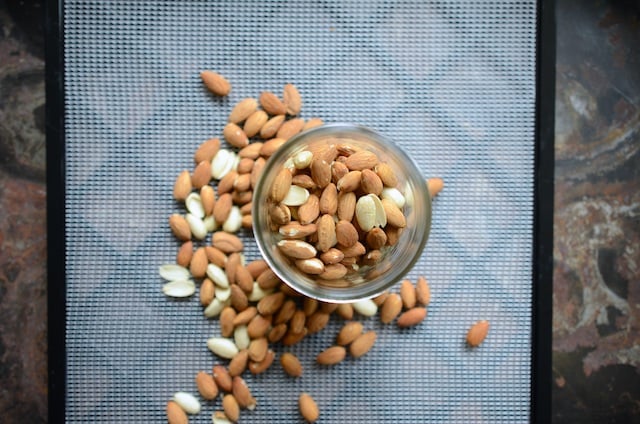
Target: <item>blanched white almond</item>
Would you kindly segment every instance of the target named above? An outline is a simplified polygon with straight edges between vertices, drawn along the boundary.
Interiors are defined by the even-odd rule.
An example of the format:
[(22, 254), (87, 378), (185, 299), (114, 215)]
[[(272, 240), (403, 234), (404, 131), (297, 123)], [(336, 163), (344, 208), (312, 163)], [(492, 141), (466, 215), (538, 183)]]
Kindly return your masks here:
[(226, 415), (221, 411), (217, 411), (212, 414), (212, 424), (233, 424), (230, 420), (226, 418)]
[(173, 281), (165, 284), (162, 288), (163, 293), (168, 296), (181, 298), (182, 297), (188, 297), (194, 294), (195, 290), (195, 285), (193, 281), (189, 280), (181, 280), (177, 281)]
[(408, 181), (405, 185), (404, 194), (404, 196), (406, 200), (406, 205), (410, 207), (414, 207), (414, 198), (413, 191)]
[(230, 359), (238, 353), (240, 349), (236, 345), (232, 339), (219, 337), (214, 337), (207, 340), (207, 347), (214, 353), (219, 356), (223, 358)]
[(212, 177), (219, 180), (229, 173), (232, 170), (236, 167), (239, 161), (237, 155), (233, 151), (226, 149), (220, 149), (217, 153), (213, 158), (211, 164), (211, 171)]
[(283, 204), (289, 206), (299, 206), (305, 203), (309, 197), (309, 192), (305, 189), (296, 185), (291, 185), (291, 186), (285, 197), (282, 201)]
[(234, 233), (238, 231), (241, 227), (242, 223), (242, 214), (239, 207), (234, 205), (231, 210), (227, 219), (223, 224), (222, 228), (225, 232)]
[(265, 290), (260, 287), (257, 282), (253, 282), (253, 288), (251, 292), (248, 296), (248, 300), (251, 302), (256, 302), (260, 300), (264, 297), (270, 294), (275, 290), (271, 289)]
[(201, 405), (199, 401), (192, 395), (188, 393), (184, 392), (176, 392), (173, 397), (173, 399), (183, 410), (189, 414), (198, 414), (201, 409)]
[(190, 213), (185, 215), (185, 219), (189, 226), (190, 230), (192, 234), (196, 239), (203, 240), (207, 234), (207, 230), (203, 220), (200, 218)]
[(193, 215), (199, 218), (204, 218), (205, 214), (204, 207), (200, 195), (195, 192), (191, 192), (187, 197), (185, 201), (185, 205), (187, 210)]
[(293, 157), (293, 161), (295, 168), (299, 169), (303, 169), (307, 168), (311, 164), (313, 157), (313, 153), (305, 150), (298, 153)]
[(166, 264), (159, 267), (159, 273), (162, 278), (168, 281), (188, 280), (191, 276), (190, 271), (186, 268), (176, 264)]
[(205, 309), (203, 312), (206, 317), (208, 318), (212, 318), (218, 316), (226, 305), (224, 304), (227, 302), (221, 302), (218, 298), (214, 298), (211, 302)]
[(235, 345), (240, 349), (248, 349), (250, 342), (250, 338), (248, 332), (248, 327), (245, 325), (238, 325), (234, 330), (234, 337)]
[(212, 214), (208, 216), (206, 216), (203, 220), (207, 232), (211, 232), (215, 231), (218, 227), (218, 224)]
[(215, 292), (215, 298), (216, 298), (222, 302), (224, 302), (230, 299), (231, 294), (231, 290), (230, 286), (225, 287), (221, 287), (217, 286)]
[(356, 217), (358, 224), (363, 231), (367, 232), (371, 230), (375, 225), (376, 221), (376, 211), (374, 202), (373, 198), (376, 195), (367, 195), (359, 198), (356, 203), (355, 212)]
[(397, 188), (387, 187), (382, 190), (381, 199), (386, 199), (392, 202), (401, 209), (404, 207), (406, 200), (404, 196)]
[(294, 163), (293, 158), (290, 157), (284, 162), (283, 167), (288, 169), (289, 171), (293, 173), (294, 172), (296, 168)]
[(368, 317), (372, 316), (376, 314), (378, 308), (374, 301), (370, 299), (365, 299), (367, 300), (363, 300), (355, 302), (352, 305), (355, 311), (364, 316)]
[(206, 274), (214, 283), (217, 286), (221, 288), (229, 288), (229, 283), (228, 279), (224, 270), (218, 266), (210, 263), (207, 266)]

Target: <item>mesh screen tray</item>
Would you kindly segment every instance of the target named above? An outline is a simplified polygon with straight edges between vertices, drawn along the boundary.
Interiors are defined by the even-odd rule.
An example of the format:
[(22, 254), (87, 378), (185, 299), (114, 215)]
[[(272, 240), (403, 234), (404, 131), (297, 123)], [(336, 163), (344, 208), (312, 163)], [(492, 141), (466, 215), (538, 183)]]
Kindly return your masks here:
[[(381, 423), (453, 422), (528, 422), (531, 410), (536, 90), (537, 5), (535, 1), (246, 1), (67, 1), (63, 4), (64, 52), (66, 195), (66, 421), (71, 422), (165, 422), (164, 403), (178, 390), (197, 394), (193, 376), (220, 361), (206, 347), (206, 339), (219, 333), (218, 321), (204, 319), (197, 297), (175, 302), (163, 296), (157, 266), (174, 261), (177, 244), (167, 227), (168, 215), (182, 210), (172, 199), (173, 178), (183, 169), (191, 169), (193, 151), (204, 140), (220, 134), (231, 107), (237, 100), (269, 90), (279, 93), (284, 83), (295, 82), (303, 96), (303, 118), (321, 117), (328, 122), (350, 122), (370, 126), (396, 141), (413, 156), (425, 177), (442, 176), (446, 189), (435, 199), (431, 237), (422, 259), (408, 277), (427, 276), (433, 291), (427, 321), (409, 331), (381, 325), (378, 319), (363, 319), (364, 325), (380, 334), (374, 349), (364, 357), (325, 369), (315, 364), (315, 355), (331, 344), (343, 320), (334, 317), (326, 330), (291, 348), (306, 368), (302, 379), (287, 378), (277, 364), (262, 376), (245, 376), (258, 402), (257, 410), (241, 414), (242, 423), (300, 422), (296, 398), (302, 390), (311, 393), (319, 404), (322, 422)], [(198, 74), (202, 69), (214, 69), (227, 76), (235, 88), (227, 99), (212, 98), (204, 89)], [(493, 323), (486, 342), (478, 350), (465, 347), (465, 334), (470, 324), (480, 319)], [(192, 423), (211, 422), (211, 413), (222, 408), (219, 400), (203, 403), (203, 413), (189, 418)], [(250, 234), (243, 233), (249, 261), (259, 255)]]

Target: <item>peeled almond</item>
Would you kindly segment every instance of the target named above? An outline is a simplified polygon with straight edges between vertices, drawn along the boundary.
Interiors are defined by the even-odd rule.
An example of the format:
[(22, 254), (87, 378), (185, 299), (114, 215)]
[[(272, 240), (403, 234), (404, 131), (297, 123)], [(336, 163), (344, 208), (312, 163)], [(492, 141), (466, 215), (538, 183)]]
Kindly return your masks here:
[(189, 280), (183, 280), (181, 281), (173, 281), (165, 284), (162, 289), (163, 293), (168, 296), (173, 297), (179, 298), (184, 297), (188, 297), (194, 294), (195, 290), (195, 285), (193, 281)]
[(223, 358), (230, 359), (234, 357), (239, 351), (238, 347), (234, 342), (234, 341), (228, 338), (215, 337), (207, 340), (207, 347), (214, 353), (219, 356)]
[(162, 278), (168, 281), (187, 280), (191, 277), (189, 270), (183, 266), (171, 264), (166, 264), (159, 267), (159, 273)]
[(175, 392), (173, 399), (183, 410), (189, 414), (196, 414), (200, 412), (201, 408), (200, 402), (192, 395), (188, 393), (184, 392)]

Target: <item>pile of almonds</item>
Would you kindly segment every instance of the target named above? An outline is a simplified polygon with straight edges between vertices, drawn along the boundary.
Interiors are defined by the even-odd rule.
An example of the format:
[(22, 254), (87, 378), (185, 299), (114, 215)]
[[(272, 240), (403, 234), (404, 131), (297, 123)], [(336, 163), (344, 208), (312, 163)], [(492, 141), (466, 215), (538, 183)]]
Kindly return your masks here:
[[(237, 422), (243, 409), (252, 410), (258, 405), (242, 376), (247, 370), (254, 375), (266, 372), (276, 360), (273, 345), (291, 346), (324, 329), (333, 314), (347, 321), (336, 336), (335, 344), (318, 353), (316, 362), (328, 366), (340, 363), (349, 354), (356, 359), (364, 355), (374, 346), (377, 336), (374, 330), (365, 330), (363, 323), (353, 320), (356, 315), (371, 317), (379, 313), (381, 322), (387, 324), (394, 322), (401, 328), (416, 326), (425, 319), (431, 291), (425, 278), (420, 277), (415, 285), (406, 279), (401, 283), (399, 293), (386, 292), (374, 299), (342, 304), (325, 303), (301, 295), (282, 282), (262, 258), (246, 262), (243, 242), (235, 233), (242, 228), (251, 228), (252, 222), (250, 213), (254, 187), (267, 159), (289, 138), (299, 132), (323, 124), (317, 117), (306, 122), (297, 117), (302, 104), (299, 92), (291, 83), (283, 88), (282, 100), (272, 92), (262, 92), (258, 99), (246, 98), (233, 107), (223, 133), (225, 140), (240, 151), (222, 148), (219, 139), (213, 138), (200, 145), (194, 155), (195, 169), (180, 173), (174, 185), (174, 198), (185, 204), (188, 213), (170, 215), (168, 226), (181, 243), (176, 256), (176, 263), (161, 266), (158, 273), (167, 281), (162, 290), (169, 297), (187, 297), (193, 295), (199, 282), (199, 296), (205, 318), (219, 318), (220, 336), (207, 339), (207, 346), (222, 362), (215, 364), (210, 372), (199, 371), (193, 379), (202, 399), (209, 402), (221, 397), (221, 409), (212, 414), (212, 423), (219, 424)], [(377, 197), (385, 187), (392, 188), (395, 184), (382, 163), (365, 152), (339, 150), (337, 146), (334, 152), (310, 152), (309, 173), (291, 174), (288, 189), (275, 187), (272, 192), (273, 206), (282, 205), (296, 177), (308, 176), (317, 188), (317, 205), (308, 205), (315, 210), (307, 216), (301, 203), (296, 212), (301, 225), (316, 225), (317, 243), (324, 243), (324, 236), (320, 234), (320, 223), (313, 224), (316, 206), (324, 215), (317, 220), (339, 220), (331, 241), (317, 256), (296, 259), (316, 259), (322, 262), (324, 277), (335, 263), (345, 267), (344, 258), (356, 258), (353, 263), (366, 260), (364, 242), (372, 252), (393, 241), (402, 227), (402, 213), (396, 204), (390, 214), (383, 205), (386, 221), (392, 226), (387, 229), (377, 216), (371, 227), (357, 216), (357, 203), (371, 194)], [(200, 400), (186, 392), (177, 392), (165, 406), (169, 424), (188, 423), (187, 414), (198, 414), (201, 409)], [(232, 87), (225, 78), (210, 70), (201, 73), (204, 84), (216, 95), (227, 95)], [(315, 422), (320, 414), (317, 404), (309, 394), (303, 392), (297, 400), (301, 415), (309, 422)], [(303, 365), (292, 352), (284, 352), (279, 359), (282, 369), (294, 379), (303, 376)], [(351, 198), (354, 218), (340, 209), (340, 194)], [(488, 324), (472, 333), (469, 343), (479, 344), (488, 329)], [(442, 179), (428, 180), (432, 197), (442, 189)], [(326, 176), (328, 160), (345, 166), (334, 177), (332, 169)], [(364, 191), (357, 201), (348, 184), (354, 184)], [(361, 254), (348, 256), (344, 251), (355, 247)], [(327, 209), (327, 195), (337, 202)], [(282, 233), (284, 227), (293, 223), (288, 221), (277, 228)], [(340, 260), (325, 260), (335, 253)], [(298, 157), (291, 160), (306, 163), (307, 159)], [(357, 171), (357, 183), (355, 177), (343, 178)], [(217, 191), (210, 183), (217, 179)], [(209, 244), (203, 241), (212, 233)], [(328, 186), (332, 194), (324, 194)], [(386, 242), (374, 241), (378, 236)]]

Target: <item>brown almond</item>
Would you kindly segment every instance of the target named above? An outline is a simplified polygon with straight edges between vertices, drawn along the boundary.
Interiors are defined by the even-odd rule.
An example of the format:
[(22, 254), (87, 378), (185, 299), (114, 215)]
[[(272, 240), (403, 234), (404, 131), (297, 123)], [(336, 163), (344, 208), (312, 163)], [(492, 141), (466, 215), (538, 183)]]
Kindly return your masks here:
[(324, 160), (318, 159), (314, 159), (311, 163), (310, 168), (311, 172), (311, 176), (313, 180), (318, 187), (323, 188), (327, 186), (331, 181), (331, 165)]
[(193, 254), (193, 244), (191, 241), (187, 241), (182, 244), (177, 253), (176, 258), (176, 263), (181, 266), (188, 267), (191, 261)]
[(292, 179), (292, 173), (286, 168), (284, 168), (279, 171), (274, 180), (271, 189), (271, 199), (276, 202), (280, 202), (284, 199), (288, 192), (291, 187)]
[(281, 323), (272, 327), (269, 331), (267, 335), (267, 338), (270, 343), (275, 343), (281, 340), (287, 332), (288, 331), (288, 327), (286, 323)]
[(291, 329), (289, 330), (281, 340), (281, 343), (285, 346), (291, 346), (296, 344), (299, 342), (306, 336), (307, 332), (306, 328), (303, 328), (302, 332), (296, 333), (292, 332)]
[(234, 376), (232, 386), (232, 393), (240, 407), (246, 409), (253, 409), (256, 405), (256, 399), (252, 395), (250, 390), (244, 379), (239, 376)]
[(359, 236), (358, 232), (353, 225), (349, 221), (341, 220), (336, 224), (335, 229), (337, 242), (341, 245), (346, 247), (350, 247), (354, 245), (358, 242)]
[(391, 293), (385, 300), (381, 307), (380, 312), (380, 318), (382, 323), (386, 324), (390, 323), (401, 313), (403, 305), (402, 299), (399, 295), (395, 293)]
[(345, 258), (357, 257), (366, 253), (366, 249), (363, 244), (358, 241), (351, 246), (338, 245), (338, 247), (343, 253)]
[(317, 249), (322, 252), (328, 251), (329, 249), (337, 244), (336, 232), (336, 228), (334, 220), (332, 216), (328, 214), (324, 214), (317, 223), (317, 234), (318, 238)]
[(326, 349), (316, 356), (316, 360), (318, 364), (325, 365), (334, 365), (340, 362), (345, 358), (346, 354), (346, 349), (342, 346), (333, 346)]
[(261, 129), (266, 123), (269, 119), (267, 113), (261, 110), (255, 110), (246, 120), (243, 127), (243, 130), (247, 137), (253, 137), (259, 133)]
[(346, 267), (340, 263), (328, 265), (325, 266), (325, 271), (319, 275), (320, 278), (326, 280), (336, 280), (340, 279), (346, 275), (347, 271)]
[(188, 170), (183, 170), (178, 176), (174, 184), (173, 193), (174, 199), (181, 201), (185, 200), (191, 192), (192, 188), (191, 176)]
[(405, 216), (395, 203), (388, 199), (382, 199), (381, 202), (385, 212), (387, 220), (387, 224), (398, 228), (403, 228), (407, 225)]
[(241, 240), (236, 236), (232, 234), (220, 231), (213, 233), (212, 240), (212, 246), (216, 248), (225, 253), (229, 254), (235, 252), (239, 252), (243, 250), (243, 244)]
[(205, 246), (205, 250), (209, 262), (214, 264), (222, 268), (224, 268), (226, 264), (227, 260), (227, 256), (219, 249), (215, 247), (211, 246)]
[(258, 104), (255, 98), (245, 98), (236, 104), (232, 110), (228, 118), (228, 122), (238, 124), (246, 120), (252, 113), (256, 111)]
[(399, 184), (396, 176), (391, 166), (386, 163), (379, 163), (375, 169), (376, 173), (385, 187), (395, 187)]
[(369, 194), (374, 194), (378, 196), (381, 194), (383, 188), (383, 184), (381, 180), (377, 174), (373, 171), (369, 169), (362, 170), (361, 179), (361, 187), (364, 193)]
[(241, 158), (239, 162), (238, 163), (237, 170), (238, 174), (242, 175), (246, 174), (250, 176), (250, 172), (252, 171), (254, 164), (254, 160), (250, 158), (244, 157), (246, 158)]
[(304, 310), (296, 310), (290, 320), (289, 325), (289, 330), (294, 333), (300, 333), (304, 331), (306, 320), (306, 316)]
[(237, 269), (235, 275), (235, 282), (241, 290), (245, 293), (250, 293), (253, 289), (253, 284), (254, 280), (251, 274), (247, 268), (241, 265)]
[(216, 95), (221, 96), (225, 96), (229, 94), (231, 90), (231, 85), (227, 79), (223, 76), (218, 73), (208, 70), (200, 72), (200, 76), (206, 88)]
[(249, 323), (257, 314), (257, 309), (255, 306), (251, 306), (244, 310), (238, 313), (235, 317), (233, 321), (233, 326), (245, 325)]
[(319, 202), (319, 207), (320, 213), (325, 214), (334, 215), (337, 213), (338, 197), (337, 189), (334, 183), (329, 183), (323, 190)]
[(281, 282), (280, 278), (274, 273), (271, 269), (267, 268), (260, 274), (256, 280), (258, 286), (264, 290), (272, 289), (279, 286)]
[(259, 362), (263, 360), (268, 350), (268, 342), (266, 337), (260, 337), (252, 340), (251, 341), (248, 349), (249, 355), (250, 360), (257, 362)]
[(215, 204), (213, 212), (213, 216), (217, 223), (223, 223), (228, 217), (230, 213), (233, 203), (231, 195), (228, 193), (223, 193), (218, 199)]
[(339, 305), (338, 303), (326, 302), (320, 302), (319, 309), (320, 311), (325, 313), (327, 314), (331, 314), (336, 311)]
[(331, 143), (332, 144), (321, 144), (317, 146), (312, 147), (308, 148), (313, 152), (314, 159), (323, 160), (330, 164), (335, 160), (338, 155), (337, 148), (335, 144)]
[(293, 354), (289, 352), (286, 352), (281, 355), (280, 360), (283, 369), (289, 376), (294, 377), (300, 377), (303, 372), (303, 368), (298, 358)]
[(429, 304), (430, 300), (430, 289), (429, 285), (427, 281), (424, 276), (419, 276), (417, 280), (416, 287), (416, 299), (418, 304), (425, 306)]
[(428, 190), (432, 198), (439, 194), (442, 190), (444, 186), (444, 181), (440, 178), (431, 178), (427, 180), (427, 182)]
[(219, 317), (221, 335), (224, 337), (229, 337), (233, 336), (234, 326), (233, 322), (236, 316), (236, 310), (229, 306), (224, 307), (220, 314), (220, 319)]
[(351, 343), (361, 335), (363, 330), (363, 325), (359, 322), (353, 321), (347, 323), (342, 327), (337, 336), (336, 341), (337, 345), (345, 346)]
[(341, 178), (338, 181), (336, 185), (339, 192), (343, 193), (348, 192), (352, 192), (356, 190), (360, 187), (361, 180), (361, 176), (362, 172), (358, 170), (354, 171), (351, 171)]
[[(229, 193), (232, 191), (236, 181), (238, 177), (237, 171), (231, 171), (225, 175), (218, 183), (217, 192), (219, 196)], [(214, 207), (215, 210), (215, 204)]]
[(260, 142), (254, 142), (241, 149), (238, 153), (238, 156), (242, 159), (247, 159), (256, 160), (260, 156), (260, 152), (264, 144)]
[(274, 324), (287, 323), (291, 318), (296, 310), (296, 304), (294, 300), (288, 298), (284, 303), (275, 317)]
[(205, 278), (202, 283), (200, 287), (199, 297), (201, 305), (206, 307), (212, 302), (215, 295), (215, 286), (213, 282), (209, 279)]
[(172, 401), (168, 401), (166, 405), (166, 413), (168, 424), (188, 424), (188, 418), (185, 412), (176, 402)]
[(285, 104), (279, 99), (277, 95), (269, 91), (265, 91), (260, 94), (259, 100), (262, 107), (269, 115), (284, 115), (287, 111)]
[(196, 376), (195, 381), (199, 392), (202, 397), (207, 400), (212, 400), (216, 398), (219, 392), (218, 388), (212, 376), (204, 371), (200, 371)]
[(391, 226), (387, 226), (385, 229), (385, 232), (387, 236), (387, 243), (389, 246), (393, 246), (397, 244), (401, 235), (403, 228)]
[(207, 140), (200, 145), (194, 154), (194, 162), (199, 163), (203, 161), (207, 161), (211, 162), (213, 158), (218, 152), (220, 148), (220, 140), (217, 138), (212, 138)]
[(199, 279), (204, 277), (205, 275), (208, 262), (205, 249), (203, 247), (199, 247), (194, 253), (190, 263), (190, 271), (193, 277)]
[(222, 406), (225, 414), (228, 419), (233, 422), (238, 422), (240, 414), (240, 409), (237, 401), (232, 394), (226, 394), (223, 398), (222, 402)]
[(288, 224), (291, 220), (291, 211), (288, 206), (281, 203), (279, 204), (269, 206), (269, 216), (272, 222), (277, 225), (284, 225)]
[[(317, 253), (317, 251), (313, 246), (308, 243), (301, 240), (282, 240), (277, 243), (278, 249), (284, 254), (290, 258), (297, 259), (307, 259), (315, 257)], [(318, 232), (320, 232), (320, 227), (318, 224)]]
[[(269, 157), (273, 155), (286, 141), (286, 139), (281, 137), (277, 135), (276, 138), (270, 139), (263, 143), (262, 147), (260, 150), (260, 155), (264, 157)], [(254, 166), (255, 169), (255, 163)]]
[(469, 329), (467, 333), (466, 340), (468, 344), (472, 347), (477, 347), (483, 342), (487, 335), (489, 330), (489, 322), (485, 320), (481, 320), (472, 325)]
[(319, 209), (319, 198), (315, 195), (311, 194), (308, 198), (307, 201), (298, 208), (298, 219), (300, 223), (304, 225), (309, 224), (316, 220), (318, 217), (320, 212)]
[(298, 174), (293, 177), (292, 182), (294, 184), (306, 189), (311, 190), (316, 188), (316, 184), (310, 176), (306, 174)]
[(306, 393), (302, 393), (299, 397), (298, 401), (300, 413), (305, 420), (310, 423), (313, 423), (317, 421), (319, 417), (319, 409), (314, 399), (310, 395)]
[(376, 250), (371, 250), (365, 254), (363, 258), (362, 259), (362, 264), (368, 266), (372, 266), (379, 262), (382, 257), (382, 253), (380, 250), (374, 249)]
[(215, 365), (212, 371), (213, 377), (219, 389), (223, 390), (225, 392), (230, 392), (232, 389), (232, 378), (227, 370), (224, 366), (220, 365)]
[(277, 312), (284, 302), (285, 298), (284, 293), (280, 292), (275, 292), (264, 297), (258, 302), (257, 307), (259, 313), (263, 315), (271, 315)]
[(232, 146), (239, 148), (244, 148), (249, 144), (248, 137), (245, 133), (241, 127), (234, 123), (230, 122), (231, 123), (227, 123), (223, 129), (223, 135), (226, 141)]
[(349, 156), (344, 164), (352, 171), (357, 170), (371, 169), (375, 167), (378, 163), (378, 158), (376, 154), (372, 152), (364, 150), (361, 150)]
[(244, 290), (240, 288), (237, 284), (231, 284), (230, 288), (231, 292), (230, 298), (231, 304), (235, 310), (239, 312), (243, 311), (249, 307), (249, 302), (246, 294)]
[(320, 118), (310, 118), (310, 119), (306, 121), (303, 127), (303, 131), (314, 128), (320, 126), (324, 124), (324, 121)]
[(252, 201), (253, 192), (250, 190), (243, 192), (237, 191), (239, 190), (235, 190), (231, 193), (232, 195), (232, 199), (233, 203), (239, 206), (246, 204)]
[(301, 110), (302, 104), (300, 93), (295, 85), (289, 83), (284, 86), (283, 91), (283, 102), (286, 107), (286, 113), (292, 116), (295, 116), (299, 114)]
[(329, 321), (330, 315), (321, 311), (317, 311), (306, 319), (306, 326), (309, 334), (314, 334), (320, 331), (325, 328)]
[(265, 371), (270, 367), (273, 362), (275, 358), (275, 354), (272, 350), (268, 350), (263, 360), (259, 362), (255, 362), (253, 361), (249, 363), (249, 369), (252, 374), (256, 375), (261, 373)]
[(342, 163), (337, 161), (332, 163), (332, 182), (336, 184), (343, 177), (349, 173), (349, 170), (344, 163)]
[(304, 120), (300, 118), (295, 118), (284, 122), (280, 127), (277, 132), (276, 137), (287, 140), (302, 131), (304, 124)]
[(215, 192), (213, 188), (209, 185), (205, 185), (200, 189), (200, 194), (201, 200), (205, 214), (205, 216), (211, 216), (215, 205)]
[(316, 224), (311, 224), (301, 225), (298, 221), (294, 221), (287, 224), (281, 226), (277, 231), (286, 238), (291, 239), (303, 239), (317, 231), (317, 227)]
[(264, 271), (269, 268), (269, 267), (267, 263), (264, 259), (258, 259), (250, 262), (246, 265), (246, 268), (254, 279), (258, 279), (256, 278)]
[(228, 371), (231, 377), (234, 377), (242, 375), (246, 369), (248, 364), (249, 355), (247, 350), (243, 349), (234, 356), (229, 363), (228, 367)]
[(375, 304), (379, 307), (381, 307), (384, 302), (390, 294), (391, 293), (387, 290), (386, 290), (380, 294), (372, 299)]
[(344, 258), (344, 253), (338, 249), (334, 248), (330, 248), (325, 252), (320, 255), (320, 259), (327, 265), (335, 264), (341, 262)]
[(353, 341), (349, 347), (349, 352), (354, 358), (358, 358), (368, 353), (373, 346), (377, 338), (377, 335), (375, 331), (369, 331), (364, 333), (358, 337)]
[[(271, 314), (265, 316), (258, 314), (248, 323), (247, 330), (248, 334), (251, 339), (256, 339), (265, 336), (271, 326), (272, 320)], [(258, 312), (260, 309), (258, 306)]]
[(315, 299), (309, 298), (305, 298), (303, 302), (303, 308), (304, 312), (307, 317), (311, 315), (317, 310), (319, 306), (319, 302)]
[(387, 236), (385, 232), (380, 227), (375, 227), (367, 233), (366, 237), (366, 241), (367, 245), (370, 249), (380, 249), (387, 244)]
[(295, 263), (296, 267), (305, 273), (313, 275), (317, 275), (323, 273), (325, 269), (325, 265), (320, 259), (316, 258), (311, 258), (309, 259), (304, 259), (296, 260)]
[(254, 190), (257, 183), (258, 178), (261, 174), (263, 169), (266, 162), (265, 158), (259, 157), (261, 158), (256, 159), (252, 170), (250, 174), (251, 186)]
[(271, 118), (264, 124), (260, 131), (260, 137), (264, 139), (270, 139), (276, 136), (278, 130), (286, 118), (284, 114), (282, 115), (278, 115)]
[(427, 312), (426, 308), (422, 307), (415, 307), (399, 315), (397, 321), (397, 325), (402, 328), (414, 326), (420, 323), (426, 318)]
[(173, 233), (178, 239), (183, 241), (187, 241), (191, 239), (191, 231), (189, 225), (183, 216), (176, 214), (172, 214), (169, 219), (169, 225)]
[(416, 293), (415, 288), (412, 283), (408, 280), (403, 280), (401, 284), (400, 291), (400, 295), (402, 299), (403, 305), (405, 309), (410, 309), (416, 306)]

